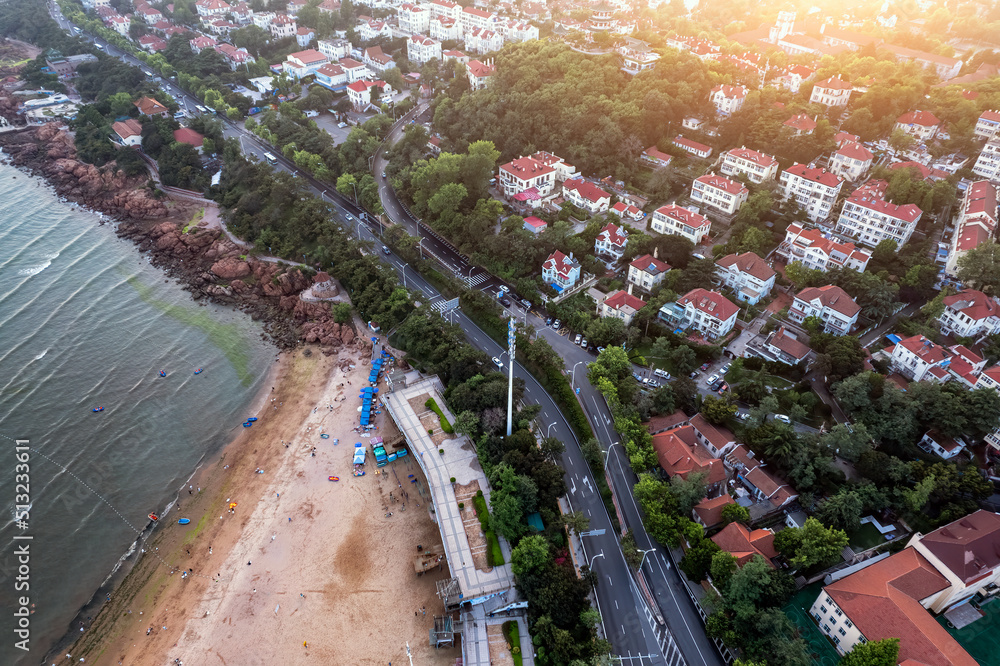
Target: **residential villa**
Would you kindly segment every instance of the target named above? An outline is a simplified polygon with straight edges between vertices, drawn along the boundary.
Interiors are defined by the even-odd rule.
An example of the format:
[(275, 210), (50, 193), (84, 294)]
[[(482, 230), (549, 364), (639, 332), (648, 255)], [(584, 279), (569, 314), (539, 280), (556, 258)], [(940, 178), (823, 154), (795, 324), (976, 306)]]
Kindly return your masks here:
[(573, 252), (568, 257), (558, 250), (549, 255), (543, 264), (542, 271), (543, 281), (559, 291), (573, 287), (580, 278), (580, 263), (573, 258)]
[(646, 254), (633, 260), (629, 265), (627, 281), (649, 294), (661, 285), (667, 273), (672, 268), (667, 264), (659, 260), (653, 255)]
[(628, 231), (610, 222), (601, 230), (595, 240), (595, 253), (599, 256), (607, 257), (613, 262), (620, 260), (624, 254), (628, 240)]
[(824, 234), (818, 228), (804, 226), (793, 222), (786, 229), (786, 237), (776, 250), (776, 254), (788, 263), (799, 261), (807, 268), (826, 271), (832, 268), (850, 268), (860, 272), (864, 271), (871, 257), (869, 252), (856, 248), (853, 243), (844, 243)]
[(734, 327), (740, 309), (720, 293), (697, 287), (683, 296), (677, 302), (665, 304), (658, 313), (658, 318), (671, 326), (678, 326), (695, 330), (709, 340), (714, 340), (727, 335)]
[(728, 215), (734, 215), (749, 196), (749, 190), (740, 183), (729, 179), (725, 177), (712, 174), (707, 174), (698, 177), (692, 182), (691, 199)]
[(815, 84), (810, 96), (810, 103), (816, 103), (825, 105), (829, 107), (842, 107), (847, 105), (853, 90), (853, 86), (837, 77), (832, 77)]
[(774, 285), (776, 273), (764, 260), (754, 253), (748, 252), (741, 254), (730, 254), (716, 261), (716, 274), (721, 283), (733, 291), (738, 299), (755, 305), (763, 298), (767, 297)]
[(678, 235), (689, 239), (696, 245), (700, 244), (709, 234), (712, 225), (708, 218), (685, 208), (672, 204), (659, 208), (653, 213), (650, 226), (653, 231), (662, 234)]
[(628, 291), (618, 290), (612, 292), (598, 304), (597, 314), (602, 317), (611, 317), (619, 319), (628, 327), (636, 315), (647, 303), (642, 299), (632, 295), (632, 285), (629, 285)]
[(830, 162), (830, 171), (848, 181), (856, 181), (863, 177), (870, 168), (874, 157), (873, 153), (859, 143), (847, 142), (831, 155)]
[(610, 204), (611, 195), (607, 192), (592, 183), (581, 178), (575, 178), (564, 181), (562, 191), (563, 196), (574, 205), (587, 211), (592, 215), (608, 211)]
[(839, 336), (848, 334), (856, 324), (861, 309), (845, 291), (838, 286), (829, 285), (821, 287), (807, 287), (797, 294), (789, 311), (789, 319), (801, 325), (808, 317), (817, 317), (824, 323), (824, 332)]
[(733, 176), (744, 175), (753, 182), (758, 184), (776, 178), (778, 167), (778, 162), (773, 156), (750, 149), (742, 147), (732, 149), (723, 153), (720, 171), (727, 176)]

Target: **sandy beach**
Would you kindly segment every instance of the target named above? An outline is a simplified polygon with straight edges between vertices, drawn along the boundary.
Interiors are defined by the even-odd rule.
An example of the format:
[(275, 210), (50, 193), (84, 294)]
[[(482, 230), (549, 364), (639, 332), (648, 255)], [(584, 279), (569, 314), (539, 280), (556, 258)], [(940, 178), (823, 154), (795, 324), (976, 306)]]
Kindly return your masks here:
[[(407, 643), (420, 664), (451, 664), (460, 653), (458, 649), (435, 650), (428, 645), (428, 631), (441, 608), (434, 582), (448, 576), (447, 564), (418, 577), (412, 567), (418, 544), (429, 550), (440, 544), (439, 533), (427, 510), (428, 491), (417, 464), (408, 457), (377, 470), (370, 455), (365, 477), (351, 476), (354, 442), (369, 442), (355, 431), (360, 388), (367, 385), (368, 353), (349, 347), (330, 357), (302, 349), (280, 356), (273, 391), (264, 396), (255, 426), (246, 429), (191, 481), (191, 487), (145, 547), (150, 550), (123, 582), (61, 663), (136, 664), (307, 664), (405, 664)], [(175, 523), (181, 517), (190, 518), (189, 526)]]

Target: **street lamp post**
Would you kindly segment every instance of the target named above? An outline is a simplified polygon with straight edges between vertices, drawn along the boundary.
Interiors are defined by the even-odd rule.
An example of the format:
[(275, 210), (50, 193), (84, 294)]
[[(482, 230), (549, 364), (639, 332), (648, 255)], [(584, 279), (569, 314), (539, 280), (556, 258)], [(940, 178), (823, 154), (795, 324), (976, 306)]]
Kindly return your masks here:
[(370, 171), (372, 171), (373, 167), (372, 161), (377, 156), (373, 154), (368, 158), (369, 170)]
[(407, 263), (403, 263), (401, 266), (401, 271), (403, 279), (403, 284), (405, 290), (406, 288), (406, 277), (405, 270), (408, 265)]
[(554, 422), (550, 424), (549, 425), (546, 432), (546, 437), (548, 438), (552, 427), (558, 423), (556, 422)]
[(575, 370), (578, 365), (582, 363), (584, 363), (584, 361), (580, 361), (575, 364), (574, 365), (571, 371), (571, 388), (576, 388), (575, 385)]
[(468, 288), (471, 289), (472, 287), (472, 281), (471, 283), (472, 275), (472, 271), (473, 271), (475, 267), (474, 266), (470, 266), (469, 271), (469, 275), (467, 279), (468, 284)]
[(596, 559), (605, 557), (604, 556), (603, 550), (602, 552), (595, 555), (591, 558), (590, 563), (589, 565), (592, 570), (593, 566), (593, 565), (596, 560)]
[(646, 555), (651, 552), (655, 552), (655, 549), (651, 549), (647, 550), (637, 549), (636, 553), (637, 552), (639, 552), (643, 553), (643, 556), (641, 560), (640, 559), (640, 564), (638, 568), (641, 569)]
[(612, 443), (605, 452), (605, 461), (604, 468), (607, 472), (608, 465), (610, 458), (610, 453), (613, 447), (619, 444), (617, 440), (616, 442)]

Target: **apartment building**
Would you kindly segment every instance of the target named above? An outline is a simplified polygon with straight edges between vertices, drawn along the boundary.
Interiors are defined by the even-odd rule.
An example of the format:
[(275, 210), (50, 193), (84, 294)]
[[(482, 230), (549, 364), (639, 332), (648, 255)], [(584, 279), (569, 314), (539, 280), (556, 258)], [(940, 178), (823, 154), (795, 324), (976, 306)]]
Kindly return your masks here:
[(862, 244), (871, 247), (877, 246), (882, 240), (891, 239), (900, 247), (909, 240), (922, 215), (921, 209), (913, 204), (896, 205), (885, 200), (888, 183), (881, 180), (873, 180), (854, 191), (843, 207), (835, 227), (837, 233), (852, 237)]
[(458, 18), (461, 25), (463, 34), (467, 33), (477, 28), (482, 29), (492, 29), (495, 25), (497, 21), (497, 15), (478, 7), (468, 6), (463, 7)]
[(647, 254), (633, 260), (629, 265), (627, 281), (647, 293), (651, 293), (661, 285), (671, 267), (670, 265), (657, 259), (654, 255)]
[(979, 177), (994, 182), (1000, 182), (1000, 139), (995, 138), (988, 141), (984, 146), (973, 168), (973, 172)]
[(752, 182), (759, 184), (777, 177), (778, 163), (773, 156), (744, 147), (732, 149), (723, 153), (720, 169), (721, 173), (727, 176), (733, 176), (744, 175)]
[(809, 287), (802, 290), (797, 294), (789, 311), (789, 318), (800, 325), (809, 317), (818, 317), (824, 323), (824, 332), (839, 336), (849, 334), (856, 323), (861, 309), (855, 302), (841, 287), (831, 285), (820, 287)]
[(712, 174), (706, 174), (695, 179), (692, 184), (691, 199), (728, 215), (733, 215), (747, 199), (749, 195), (749, 190), (739, 182), (733, 181), (725, 177)]
[(831, 155), (829, 170), (833, 173), (848, 181), (856, 181), (862, 178), (870, 168), (874, 157), (873, 153), (859, 143), (853, 142), (847, 142)]
[(860, 272), (864, 271), (871, 257), (869, 252), (856, 248), (853, 243), (839, 241), (834, 238), (824, 234), (817, 228), (804, 226), (798, 223), (791, 223), (786, 229), (785, 238), (776, 250), (776, 254), (788, 263), (798, 261), (808, 268), (826, 271), (832, 268), (851, 268)]
[(653, 231), (663, 234), (679, 235), (689, 239), (696, 245), (700, 244), (709, 234), (711, 227), (711, 221), (706, 217), (682, 207), (671, 204), (659, 208), (653, 213), (650, 225)]
[(340, 39), (332, 39), (330, 40), (317, 40), (317, 50), (322, 54), (327, 57), (330, 62), (336, 62), (343, 58), (350, 57), (352, 46), (348, 40)]
[(299, 79), (309, 76), (314, 75), (318, 69), (329, 62), (326, 56), (313, 48), (302, 51), (289, 54), (286, 59), (282, 64), (283, 70), (295, 79)]
[(989, 181), (976, 181), (967, 188), (961, 204), (961, 210), (951, 242), (950, 249), (945, 266), (945, 271), (948, 275), (957, 276), (958, 262), (961, 257), (984, 242), (993, 238), (996, 232), (998, 207), (996, 189)]
[(974, 136), (979, 139), (986, 141), (993, 139), (1000, 127), (1000, 111), (996, 110), (987, 110), (981, 114), (974, 129)]
[(730, 254), (716, 261), (716, 274), (721, 283), (735, 292), (737, 299), (752, 304), (756, 304), (763, 298), (767, 297), (774, 285), (776, 273), (766, 262), (753, 252), (748, 252), (741, 254)]
[(817, 103), (825, 105), (829, 107), (843, 107), (848, 104), (853, 88), (851, 84), (844, 81), (838, 77), (832, 77), (815, 84), (810, 96), (810, 103)]
[(803, 164), (796, 164), (781, 173), (782, 197), (786, 200), (792, 200), (804, 211), (809, 219), (815, 222), (823, 221), (829, 217), (842, 187), (842, 178), (825, 169), (809, 167)]
[(397, 9), (397, 17), (399, 29), (412, 34), (424, 34), (429, 30), (431, 14), (430, 10), (426, 9), (422, 6), (410, 3), (404, 3)]
[(268, 29), (274, 39), (282, 39), (296, 36), (297, 31), (297, 24), (295, 19), (282, 14), (277, 14), (269, 23)]

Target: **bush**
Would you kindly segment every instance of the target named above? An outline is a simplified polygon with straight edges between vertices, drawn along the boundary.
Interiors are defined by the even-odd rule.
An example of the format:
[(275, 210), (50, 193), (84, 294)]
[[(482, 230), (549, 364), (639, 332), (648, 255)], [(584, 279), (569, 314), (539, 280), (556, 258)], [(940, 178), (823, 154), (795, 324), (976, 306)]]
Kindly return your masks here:
[(349, 303), (339, 303), (333, 307), (334, 318), (337, 323), (343, 324), (349, 321), (351, 317), (352, 308)]
[(455, 482), (456, 484), (456, 478), (454, 477), (450, 477), (450, 483), (454, 484)]
[(497, 536), (490, 526), (490, 517), (485, 498), (480, 490), (475, 497), (473, 501), (481, 528), (486, 538), (488, 547), (487, 552), (487, 562), (489, 566), (498, 566), (503, 565), (505, 561)]
[(464, 510), (464, 502), (460, 502), (459, 501), (458, 506), (460, 510)]

